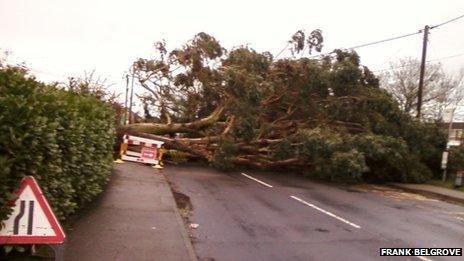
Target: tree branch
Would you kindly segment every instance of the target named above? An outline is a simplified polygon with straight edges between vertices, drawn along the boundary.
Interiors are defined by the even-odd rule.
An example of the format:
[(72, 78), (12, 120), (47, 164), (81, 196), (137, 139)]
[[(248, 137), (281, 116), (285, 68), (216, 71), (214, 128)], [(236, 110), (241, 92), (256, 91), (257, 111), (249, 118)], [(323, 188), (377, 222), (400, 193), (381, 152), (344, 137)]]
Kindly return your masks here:
[(194, 132), (200, 129), (211, 125), (218, 121), (222, 114), (225, 106), (219, 106), (208, 116), (202, 119), (193, 122), (185, 123), (173, 123), (169, 124), (151, 123), (136, 123), (132, 124), (122, 127), (123, 130), (128, 131), (132, 130), (135, 131), (145, 133), (163, 135), (163, 134), (182, 133), (189, 133)]

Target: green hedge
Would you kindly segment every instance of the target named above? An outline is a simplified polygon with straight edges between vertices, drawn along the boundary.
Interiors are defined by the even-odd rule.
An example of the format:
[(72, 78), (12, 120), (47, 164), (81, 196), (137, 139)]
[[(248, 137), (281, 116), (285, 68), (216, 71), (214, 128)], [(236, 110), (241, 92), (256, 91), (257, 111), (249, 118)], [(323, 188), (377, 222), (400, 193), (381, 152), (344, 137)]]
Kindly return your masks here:
[(0, 207), (0, 221), (5, 219), (11, 210), (5, 206), (5, 202), (12, 198), (11, 192), (17, 187), (21, 179), (27, 175), (33, 175), (37, 180), (58, 218), (63, 220), (77, 209), (90, 201), (101, 192), (111, 174), (112, 156), (114, 137), (113, 110), (95, 97), (80, 95), (38, 82), (34, 78), (28, 77), (20, 70), (13, 68), (0, 69)]
[[(452, 178), (456, 175), (457, 171), (462, 170), (464, 169), (464, 149), (463, 145), (458, 147), (451, 147), (449, 150), (449, 155), (447, 168), (448, 170), (448, 178)], [(434, 178), (442, 178), (442, 172)]]

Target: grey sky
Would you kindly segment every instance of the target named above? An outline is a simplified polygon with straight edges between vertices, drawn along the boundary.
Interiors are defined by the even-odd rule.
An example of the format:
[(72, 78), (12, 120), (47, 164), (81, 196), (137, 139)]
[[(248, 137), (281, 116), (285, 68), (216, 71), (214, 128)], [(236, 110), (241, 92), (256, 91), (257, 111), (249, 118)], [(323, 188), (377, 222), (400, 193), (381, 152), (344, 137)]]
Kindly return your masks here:
[[(375, 0), (335, 1), (249, 1), (238, 0), (230, 1), (155, 1), (133, 0), (129, 1), (81, 0), (0, 0), (0, 49), (12, 51), (12, 61), (24, 61), (42, 81), (63, 81), (69, 76), (81, 76), (83, 72), (95, 69), (97, 74), (108, 79), (114, 88), (122, 92), (124, 88), (123, 74), (137, 57), (150, 57), (154, 41), (165, 39), (169, 48), (178, 47), (197, 33), (203, 31), (215, 36), (225, 48), (246, 44), (259, 51), (269, 51), (275, 55), (283, 48), (292, 34), (299, 29), (304, 29), (308, 32), (317, 28), (322, 29), (325, 40), (324, 52), (340, 47), (349, 47), (417, 31), (427, 24), (434, 25), (464, 14), (464, 0), (422, 1)], [(399, 40), (358, 49), (363, 63), (375, 71), (388, 68), (388, 62), (406, 56), (420, 57), (422, 35), (417, 35)], [(431, 31), (428, 59), (432, 60), (464, 53), (464, 18)], [(440, 60), (449, 72), (457, 72), (464, 64), (464, 55)]]

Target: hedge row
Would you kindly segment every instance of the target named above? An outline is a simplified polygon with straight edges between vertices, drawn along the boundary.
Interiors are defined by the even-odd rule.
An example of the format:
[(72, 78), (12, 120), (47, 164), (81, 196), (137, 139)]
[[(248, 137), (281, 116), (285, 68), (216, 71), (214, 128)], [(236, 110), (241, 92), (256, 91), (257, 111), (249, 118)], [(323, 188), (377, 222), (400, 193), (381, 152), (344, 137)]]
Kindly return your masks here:
[(77, 209), (90, 201), (101, 192), (111, 173), (113, 143), (114, 139), (113, 110), (96, 98), (89, 95), (80, 95), (38, 82), (33, 78), (25, 76), (23, 71), (13, 68), (0, 68), (0, 207), (0, 221), (5, 219), (12, 210), (4, 204), (13, 197), (12, 193), (24, 176), (31, 175), (35, 177), (58, 218), (63, 220)]

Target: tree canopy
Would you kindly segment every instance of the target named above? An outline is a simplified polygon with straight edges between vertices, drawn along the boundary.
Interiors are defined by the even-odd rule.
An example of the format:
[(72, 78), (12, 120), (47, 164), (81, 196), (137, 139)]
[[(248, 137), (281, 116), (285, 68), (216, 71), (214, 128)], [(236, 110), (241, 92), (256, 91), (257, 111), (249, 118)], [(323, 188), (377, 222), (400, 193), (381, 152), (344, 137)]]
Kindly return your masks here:
[(299, 30), (290, 41), (293, 57), (276, 59), (268, 52), (259, 53), (246, 45), (227, 50), (213, 37), (205, 33), (200, 33), (180, 48), (168, 51), (164, 42), (156, 43), (157, 55), (149, 59), (138, 59), (133, 64), (132, 71), (142, 86), (147, 90), (145, 110), (156, 116), (149, 122), (132, 124), (125, 127), (125, 131), (163, 140), (169, 148), (185, 152), (192, 157), (202, 158), (218, 168), (232, 169), (238, 166), (279, 169), (290, 169), (309, 175), (335, 181), (349, 182), (365, 180), (372, 181), (424, 181), (439, 167), (440, 151), (445, 142), (444, 136), (436, 127), (419, 123), (401, 110), (396, 100), (384, 89), (379, 88), (379, 79), (366, 67), (362, 65), (356, 52), (338, 49), (317, 59), (305, 57), (302, 52), (321, 51), (323, 40), (320, 30), (315, 30), (307, 36)]

